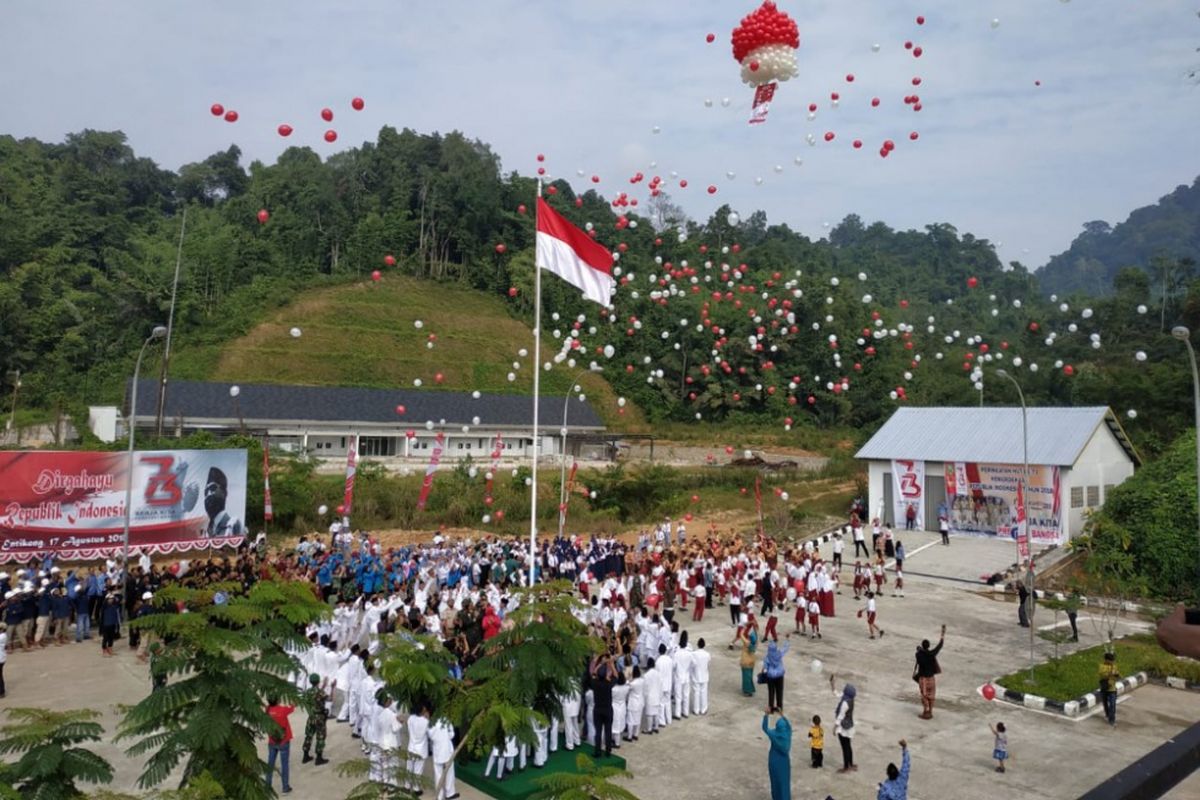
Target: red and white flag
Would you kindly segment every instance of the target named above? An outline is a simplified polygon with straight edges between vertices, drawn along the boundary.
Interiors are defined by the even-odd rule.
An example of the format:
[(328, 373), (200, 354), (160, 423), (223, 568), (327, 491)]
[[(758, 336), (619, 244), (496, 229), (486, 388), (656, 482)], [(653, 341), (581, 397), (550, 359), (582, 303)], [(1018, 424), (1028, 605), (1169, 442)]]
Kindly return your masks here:
[(759, 85), (756, 90), (753, 102), (752, 115), (748, 124), (760, 124), (765, 122), (778, 84), (773, 82), (767, 84)]
[(265, 522), (269, 522), (273, 520), (273, 511), (269, 478), (269, 439), (265, 439), (263, 447), (263, 464), (264, 486), (264, 510), (263, 517)]
[(345, 483), (343, 507), (343, 524), (348, 525), (352, 510), (353, 491), (356, 472), (356, 437), (349, 437), (350, 443), (348, 454)]
[(538, 267), (552, 272), (582, 291), (585, 298), (607, 306), (615, 286), (612, 254), (583, 231), (566, 220), (539, 197), (537, 203), (536, 263)]

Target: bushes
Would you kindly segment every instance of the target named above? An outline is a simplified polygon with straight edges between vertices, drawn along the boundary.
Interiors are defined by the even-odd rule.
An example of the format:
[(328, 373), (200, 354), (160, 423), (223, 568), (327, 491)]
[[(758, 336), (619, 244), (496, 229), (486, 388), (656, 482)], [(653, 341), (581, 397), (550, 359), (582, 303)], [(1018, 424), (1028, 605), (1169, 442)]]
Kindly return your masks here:
[(1200, 544), (1197, 539), (1195, 431), (1181, 435), (1161, 457), (1145, 466), (1132, 477), (1109, 493), (1104, 506), (1091, 522), (1089, 529), (1097, 554), (1126, 552), (1132, 557), (1134, 573), (1145, 580), (1149, 594), (1158, 597), (1176, 599), (1193, 596), (1200, 588), (1197, 565), (1200, 560)]

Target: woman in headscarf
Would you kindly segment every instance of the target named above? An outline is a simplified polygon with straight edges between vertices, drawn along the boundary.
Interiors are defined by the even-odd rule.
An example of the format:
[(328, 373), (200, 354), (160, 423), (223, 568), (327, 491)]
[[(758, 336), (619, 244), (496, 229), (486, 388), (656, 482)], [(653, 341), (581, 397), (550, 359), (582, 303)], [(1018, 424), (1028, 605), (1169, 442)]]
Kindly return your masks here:
[(773, 727), (769, 726), (769, 718), (774, 710), (769, 707), (762, 719), (762, 729), (770, 741), (768, 767), (771, 792), (771, 800), (791, 800), (790, 786), (790, 752), (792, 733), (789, 721), (781, 714)]
[[(854, 713), (856, 690), (854, 686), (846, 683), (835, 711), (835, 721), (834, 726), (842, 751), (844, 767), (838, 772), (843, 773), (857, 770), (857, 766), (853, 762), (852, 738), (854, 734)], [(834, 679), (831, 675), (830, 682), (832, 687)]]
[(941, 631), (941, 636), (936, 647), (932, 647), (928, 639), (923, 640), (916, 651), (913, 678), (918, 683), (922, 704), (922, 712), (919, 716), (923, 719), (931, 719), (936, 696), (936, 677), (941, 671), (937, 658), (943, 646), (946, 626), (942, 624)]
[(757, 623), (752, 619), (746, 626), (744, 632), (739, 634), (743, 646), (739, 662), (741, 669), (743, 696), (750, 697), (755, 694), (755, 680), (754, 671), (756, 660), (756, 651), (758, 640)]
[(781, 648), (774, 640), (769, 641), (767, 652), (763, 665), (766, 673), (768, 687), (769, 707), (775, 711), (782, 712), (784, 678), (786, 670), (783, 663), (783, 658), (787, 653), (790, 647), (790, 633), (786, 634), (787, 639)]

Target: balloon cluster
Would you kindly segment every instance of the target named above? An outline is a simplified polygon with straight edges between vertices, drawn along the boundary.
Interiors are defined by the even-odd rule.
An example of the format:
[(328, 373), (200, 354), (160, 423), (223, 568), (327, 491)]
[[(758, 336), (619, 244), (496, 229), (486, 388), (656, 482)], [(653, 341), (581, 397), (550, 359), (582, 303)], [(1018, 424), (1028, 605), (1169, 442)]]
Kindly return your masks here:
[(742, 67), (741, 79), (749, 85), (758, 86), (777, 81), (785, 81), (797, 75), (795, 51), (800, 45), (798, 26), (790, 16), (778, 10), (775, 3), (768, 0), (757, 9), (742, 19), (741, 23), (733, 30), (731, 39), (733, 57)]

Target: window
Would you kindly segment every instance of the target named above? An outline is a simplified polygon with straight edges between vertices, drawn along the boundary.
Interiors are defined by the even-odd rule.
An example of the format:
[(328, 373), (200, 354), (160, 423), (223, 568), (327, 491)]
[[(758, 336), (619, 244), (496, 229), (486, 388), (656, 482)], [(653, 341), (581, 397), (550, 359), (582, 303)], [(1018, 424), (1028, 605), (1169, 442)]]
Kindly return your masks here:
[(1082, 508), (1084, 505), (1084, 492), (1083, 487), (1071, 487), (1071, 508)]
[(346, 446), (346, 437), (341, 437), (341, 443), (340, 447), (344, 449)]
[(1100, 505), (1100, 501), (1099, 497), (1100, 491), (1100, 486), (1087, 486), (1087, 507), (1095, 507)]
[(394, 456), (396, 453), (396, 440), (392, 437), (362, 437), (360, 441), (360, 455), (365, 456)]

